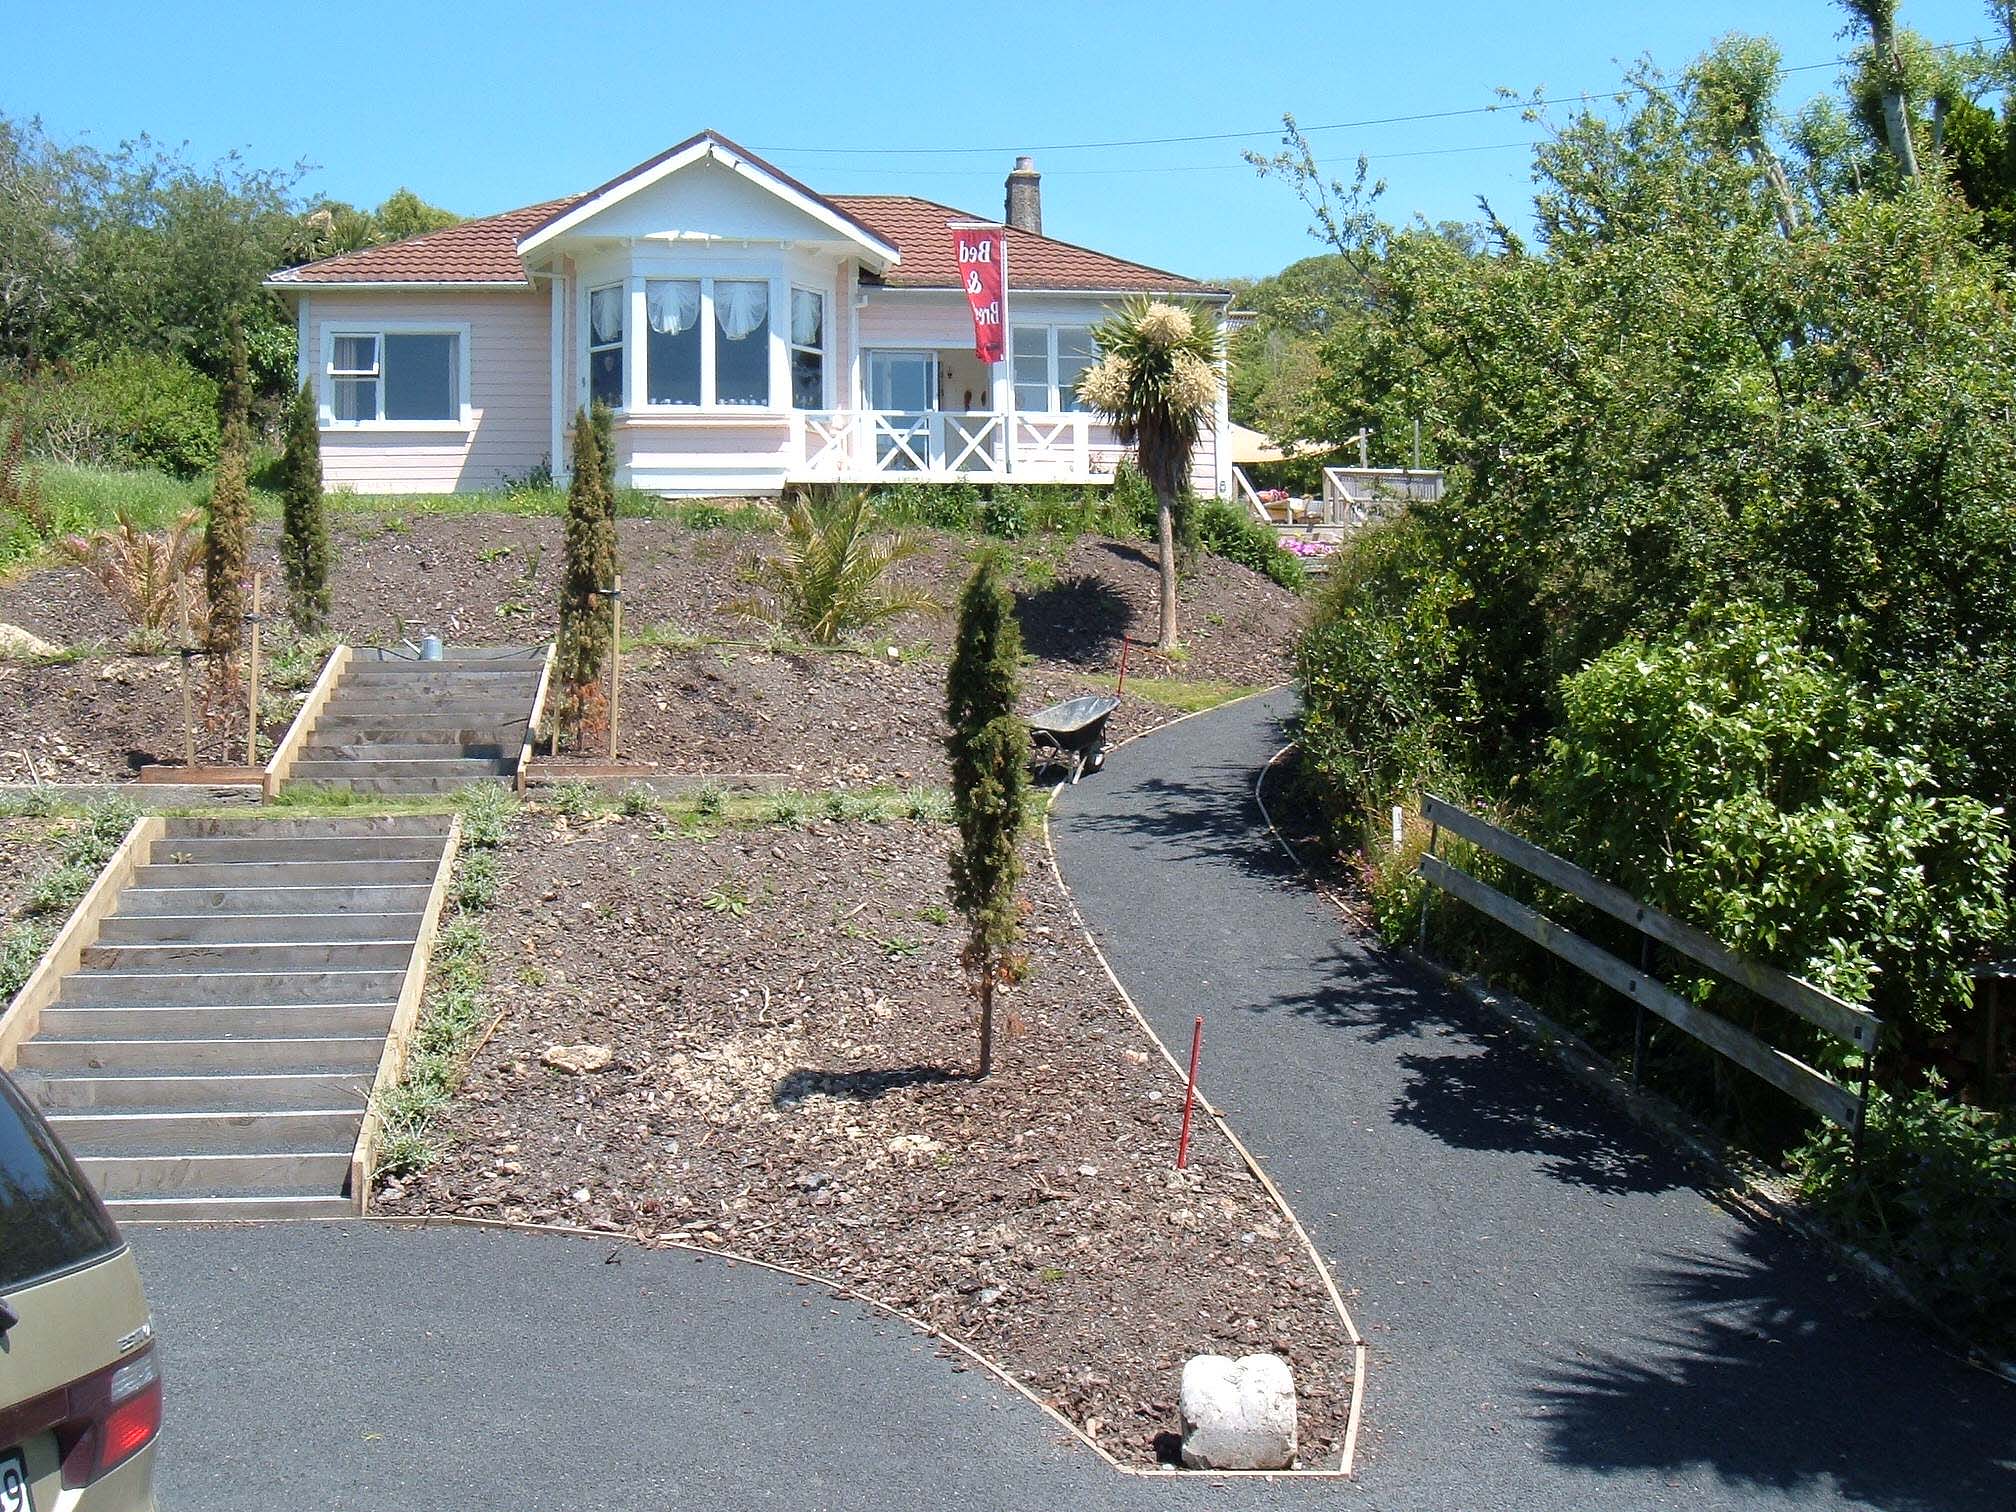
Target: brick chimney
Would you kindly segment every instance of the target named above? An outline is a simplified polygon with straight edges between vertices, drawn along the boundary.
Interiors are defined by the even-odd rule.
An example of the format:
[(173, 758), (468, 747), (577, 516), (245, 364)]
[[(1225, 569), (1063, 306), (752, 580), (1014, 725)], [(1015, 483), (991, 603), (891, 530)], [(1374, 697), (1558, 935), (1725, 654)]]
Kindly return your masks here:
[(1005, 222), (1012, 228), (1039, 235), (1042, 231), (1040, 176), (1034, 167), (1032, 156), (1018, 156), (1006, 182)]

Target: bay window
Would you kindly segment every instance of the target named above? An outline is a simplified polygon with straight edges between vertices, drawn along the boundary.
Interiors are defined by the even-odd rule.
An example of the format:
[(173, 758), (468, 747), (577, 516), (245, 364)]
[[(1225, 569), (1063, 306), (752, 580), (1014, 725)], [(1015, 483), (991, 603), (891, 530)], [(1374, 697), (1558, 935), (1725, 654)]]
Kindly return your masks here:
[(715, 278), (645, 279), (644, 404), (656, 406), (768, 407), (771, 403), (770, 285), (766, 280)]
[(1089, 326), (1015, 325), (1012, 332), (1012, 364), (1015, 408), (1022, 412), (1077, 412), (1086, 408), (1077, 395), (1076, 384), (1081, 372), (1096, 362), (1098, 354)]
[(824, 298), (819, 292), (795, 288), (791, 291), (790, 362), (793, 406), (800, 409), (821, 409), (825, 405)]
[(648, 330), (646, 341), (646, 402), (656, 405), (698, 405), (701, 399), (702, 377), (701, 285), (698, 279), (651, 280), (646, 283), (646, 315)]
[(336, 425), (457, 424), (464, 422), (463, 331), (382, 327), (370, 330), (333, 330), (326, 339), (325, 396), (328, 423)]
[(620, 283), (592, 289), (589, 296), (588, 345), (590, 402), (600, 402), (613, 409), (622, 407), (624, 400), (623, 363), (626, 300), (624, 286)]
[(736, 280), (712, 280), (715, 327), (715, 403), (722, 405), (768, 407), (770, 400), (769, 284), (762, 281)]

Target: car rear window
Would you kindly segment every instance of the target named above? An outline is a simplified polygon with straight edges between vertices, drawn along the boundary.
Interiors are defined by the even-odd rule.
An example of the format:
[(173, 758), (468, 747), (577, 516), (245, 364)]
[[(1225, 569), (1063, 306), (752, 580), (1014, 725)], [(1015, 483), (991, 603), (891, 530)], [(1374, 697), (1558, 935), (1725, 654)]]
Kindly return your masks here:
[(80, 1168), (4, 1073), (0, 1073), (0, 1293), (11, 1292), (30, 1282), (97, 1260), (118, 1250), (122, 1243), (114, 1222)]

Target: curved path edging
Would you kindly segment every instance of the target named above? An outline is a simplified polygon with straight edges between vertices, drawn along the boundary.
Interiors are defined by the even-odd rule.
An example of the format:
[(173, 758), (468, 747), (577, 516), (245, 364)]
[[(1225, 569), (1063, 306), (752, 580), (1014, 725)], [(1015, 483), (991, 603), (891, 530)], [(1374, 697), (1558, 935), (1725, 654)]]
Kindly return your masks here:
[[(1327, 1264), (1302, 1222), (1269, 1174), (1199, 1086), (1195, 1101), (1232, 1146), (1301, 1241), (1346, 1332), (1353, 1354), (1353, 1377), (1344, 1440), (1337, 1467), (1269, 1471), (1213, 1471), (1213, 1475), (1346, 1479), (1353, 1477), (1361, 1421), (1369, 1351)], [(1116, 972), (1089, 927), (1062, 872), (1052, 838), (1050, 816), (1063, 782), (1052, 786), (1043, 809), (1042, 836), (1053, 879), (1064, 896), (1085, 941), (1142, 1032), (1151, 1040), (1180, 1087), (1188, 1085), (1187, 1071), (1144, 1014)], [(1109, 746), (1109, 754), (1191, 719), (1279, 691), (1287, 685), (1278, 684), (1205, 709), (1193, 711), (1134, 734)], [(1140, 1474), (1182, 1474), (1177, 1471), (1136, 1471)]]
[(1774, 1217), (1717, 1200), (1723, 1184), (1607, 1097), (1596, 1097), (1440, 974), (1343, 926), (1334, 898), (1315, 896), (1256, 801), (1255, 775), (1279, 748), (1296, 703), (1282, 693), (1161, 727), (1162, 744), (1121, 752), (1099, 780), (1053, 793), (1052, 852), (1111, 970), (1134, 985), (1137, 1009), (1174, 1045), (1200, 1012), (1213, 1021), (1202, 1079), (1306, 1214), (1305, 1231), (1352, 1281), (1351, 1306), (1379, 1349), (1364, 1408), (1353, 1482), (1391, 1512), (1487, 1505), (1555, 1512), (1595, 1505), (1628, 1512), (1687, 1505), (1701, 1512), (2003, 1512), (2016, 1503), (2016, 1421), (2001, 1383), (1959, 1366), (1849, 1268)]

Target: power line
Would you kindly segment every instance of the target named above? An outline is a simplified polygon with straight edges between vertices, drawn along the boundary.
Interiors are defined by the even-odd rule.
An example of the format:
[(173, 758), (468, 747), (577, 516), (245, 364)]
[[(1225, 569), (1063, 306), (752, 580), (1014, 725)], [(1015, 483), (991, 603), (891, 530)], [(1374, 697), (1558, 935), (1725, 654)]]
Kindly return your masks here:
[[(1252, 173), (1252, 168), (1243, 162), (1048, 170), (1045, 178), (1089, 176), (1131, 176), (1170, 173)], [(996, 170), (990, 167), (955, 169), (918, 169), (852, 164), (828, 168), (830, 172), (872, 172), (910, 178), (930, 178), (991, 180), (996, 177)], [(1452, 155), (1533, 147), (1546, 139), (1523, 139), (1512, 141), (1367, 154), (1369, 160), (1375, 162), (1401, 158)]]
[[(900, 156), (928, 156), (1083, 151), (1241, 140), (1280, 135), (1281, 126), (1275, 125), (1263, 129), (1100, 141), (975, 147), (782, 147), (757, 149), (768, 154)], [(1435, 121), (1557, 105), (1588, 104), (1625, 95), (1652, 93), (1652, 86), (1625, 84), (1606, 90), (1552, 98), (1510, 99), (1492, 104), (1299, 127), (1306, 134)], [(1845, 66), (1854, 59), (1843, 57), (1821, 62), (1780, 68), (1781, 75)], [(1982, 39), (1974, 39), (1931, 45), (1932, 51), (1949, 51), (1980, 44)]]

